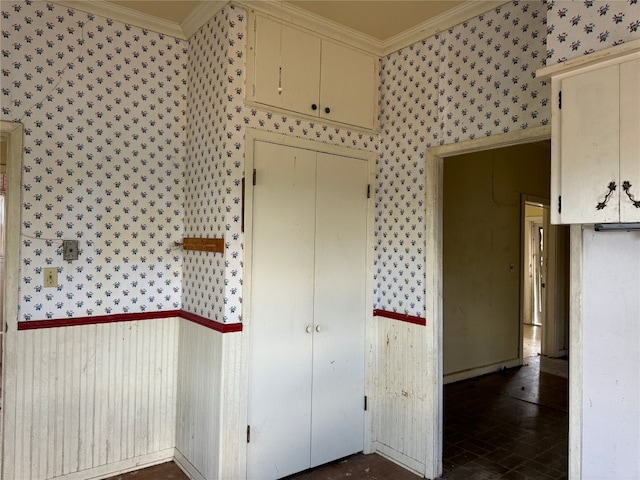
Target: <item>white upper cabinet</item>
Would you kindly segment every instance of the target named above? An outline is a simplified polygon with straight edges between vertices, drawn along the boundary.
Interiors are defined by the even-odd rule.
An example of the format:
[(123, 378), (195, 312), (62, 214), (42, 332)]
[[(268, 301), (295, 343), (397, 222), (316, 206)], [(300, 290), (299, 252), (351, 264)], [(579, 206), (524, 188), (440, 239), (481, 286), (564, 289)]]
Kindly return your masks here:
[(298, 28), (284, 22), (260, 15), (255, 15), (253, 38), (249, 40), (248, 77), (247, 99), (249, 103), (300, 114), (305, 117), (320, 118), (330, 123), (337, 123), (369, 130), (374, 130), (377, 111), (377, 59), (373, 56), (321, 37), (312, 32)]
[(640, 222), (640, 51), (632, 50), (622, 55), (604, 55), (602, 61), (583, 65), (569, 65), (568, 69), (551, 74), (554, 103), (552, 110), (552, 223), (575, 224)]

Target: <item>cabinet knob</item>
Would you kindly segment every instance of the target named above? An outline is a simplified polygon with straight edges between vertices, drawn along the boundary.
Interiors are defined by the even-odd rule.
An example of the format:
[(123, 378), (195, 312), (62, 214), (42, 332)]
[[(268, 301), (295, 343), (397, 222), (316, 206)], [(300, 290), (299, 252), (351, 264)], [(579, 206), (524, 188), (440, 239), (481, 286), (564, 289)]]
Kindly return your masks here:
[(332, 110), (328, 107), (325, 107), (325, 113), (329, 114), (331, 111)]
[(315, 329), (317, 333), (321, 332), (322, 328), (321, 325), (316, 325)]
[(309, 324), (306, 328), (306, 333), (312, 333), (312, 326), (310, 325)]
[(311, 105), (311, 109), (314, 111), (317, 110), (318, 107), (317, 104), (316, 105), (315, 103)]

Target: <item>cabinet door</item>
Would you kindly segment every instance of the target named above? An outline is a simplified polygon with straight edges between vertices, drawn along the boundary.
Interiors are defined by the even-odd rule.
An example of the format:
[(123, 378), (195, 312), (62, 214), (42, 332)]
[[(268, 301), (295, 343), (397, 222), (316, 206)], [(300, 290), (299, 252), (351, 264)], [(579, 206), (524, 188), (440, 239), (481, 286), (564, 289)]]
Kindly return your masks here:
[(376, 60), (371, 56), (329, 41), (323, 41), (322, 45), (320, 107), (320, 115), (324, 118), (348, 124), (372, 129), (375, 125), (376, 75), (377, 77)]
[(315, 152), (270, 144), (256, 141), (254, 164), (258, 174), (257, 184), (254, 188), (253, 213), (251, 307), (249, 370), (250, 379), (248, 419), (251, 426), (251, 440), (248, 446), (248, 479), (278, 478), (309, 468), (311, 426), (312, 338), (315, 223)]
[[(561, 223), (607, 223), (619, 221), (619, 196), (621, 188), (619, 177), (619, 124), (619, 65), (611, 66), (574, 75), (562, 80), (561, 88), (562, 94), (560, 153), (560, 193), (562, 197)], [(609, 194), (609, 184), (615, 184), (615, 191)]]
[(320, 54), (321, 42), (318, 38), (286, 25), (258, 15), (256, 21), (254, 98), (257, 102), (292, 111), (313, 115), (317, 115), (319, 102), (320, 62)]
[[(623, 189), (620, 193), (620, 222), (640, 222), (640, 59), (620, 64), (620, 181)], [(625, 182), (628, 182), (629, 186), (625, 192)]]
[(315, 466), (364, 450), (364, 345), (366, 305), (365, 298), (367, 231), (367, 201), (368, 165), (365, 161), (319, 153), (317, 167), (316, 244), (315, 278), (312, 415), (311, 465)]

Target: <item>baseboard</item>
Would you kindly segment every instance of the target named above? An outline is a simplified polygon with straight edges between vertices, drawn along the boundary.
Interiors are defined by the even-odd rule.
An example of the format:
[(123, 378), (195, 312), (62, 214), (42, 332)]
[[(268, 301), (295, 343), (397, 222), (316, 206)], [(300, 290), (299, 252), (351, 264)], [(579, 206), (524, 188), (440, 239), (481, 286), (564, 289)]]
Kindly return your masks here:
[(173, 460), (174, 448), (170, 448), (164, 450), (100, 466), (56, 477), (56, 479), (73, 480), (98, 480), (107, 478), (140, 469), (171, 461)]
[(418, 461), (403, 454), (388, 446), (376, 441), (372, 443), (372, 445), (374, 452), (379, 454), (389, 460), (414, 473), (424, 478), (425, 467), (424, 463)]
[(174, 450), (174, 461), (183, 472), (192, 480), (206, 480), (205, 478), (181, 452), (176, 447)]
[(484, 366), (444, 375), (443, 380), (443, 384), (447, 384), (464, 380), (487, 374), (502, 370), (504, 368), (513, 368), (521, 365), (521, 360), (518, 358)]

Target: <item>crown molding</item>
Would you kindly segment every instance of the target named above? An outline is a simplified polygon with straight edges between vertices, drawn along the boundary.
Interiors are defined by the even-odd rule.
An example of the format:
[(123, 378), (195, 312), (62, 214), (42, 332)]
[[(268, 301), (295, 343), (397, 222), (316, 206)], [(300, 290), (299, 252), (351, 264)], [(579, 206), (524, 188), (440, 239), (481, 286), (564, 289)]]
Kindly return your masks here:
[(248, 10), (258, 12), (312, 31), (329, 38), (336, 40), (373, 55), (380, 57), (382, 53), (383, 42), (371, 36), (362, 33), (290, 4), (274, 0), (234, 0), (232, 3)]
[(385, 56), (418, 42), (442, 32), (452, 27), (486, 12), (509, 2), (502, 0), (497, 1), (473, 0), (467, 0), (466, 2), (429, 20), (390, 38), (383, 42), (381, 55)]
[(108, 18), (148, 30), (184, 40), (187, 39), (181, 27), (178, 23), (162, 19), (125, 7), (115, 4), (108, 3), (102, 0), (55, 0), (51, 2), (58, 5)]
[(181, 27), (184, 39), (189, 39), (194, 34), (223, 8), (230, 2), (227, 0), (208, 0), (192, 11), (186, 19), (182, 22)]

